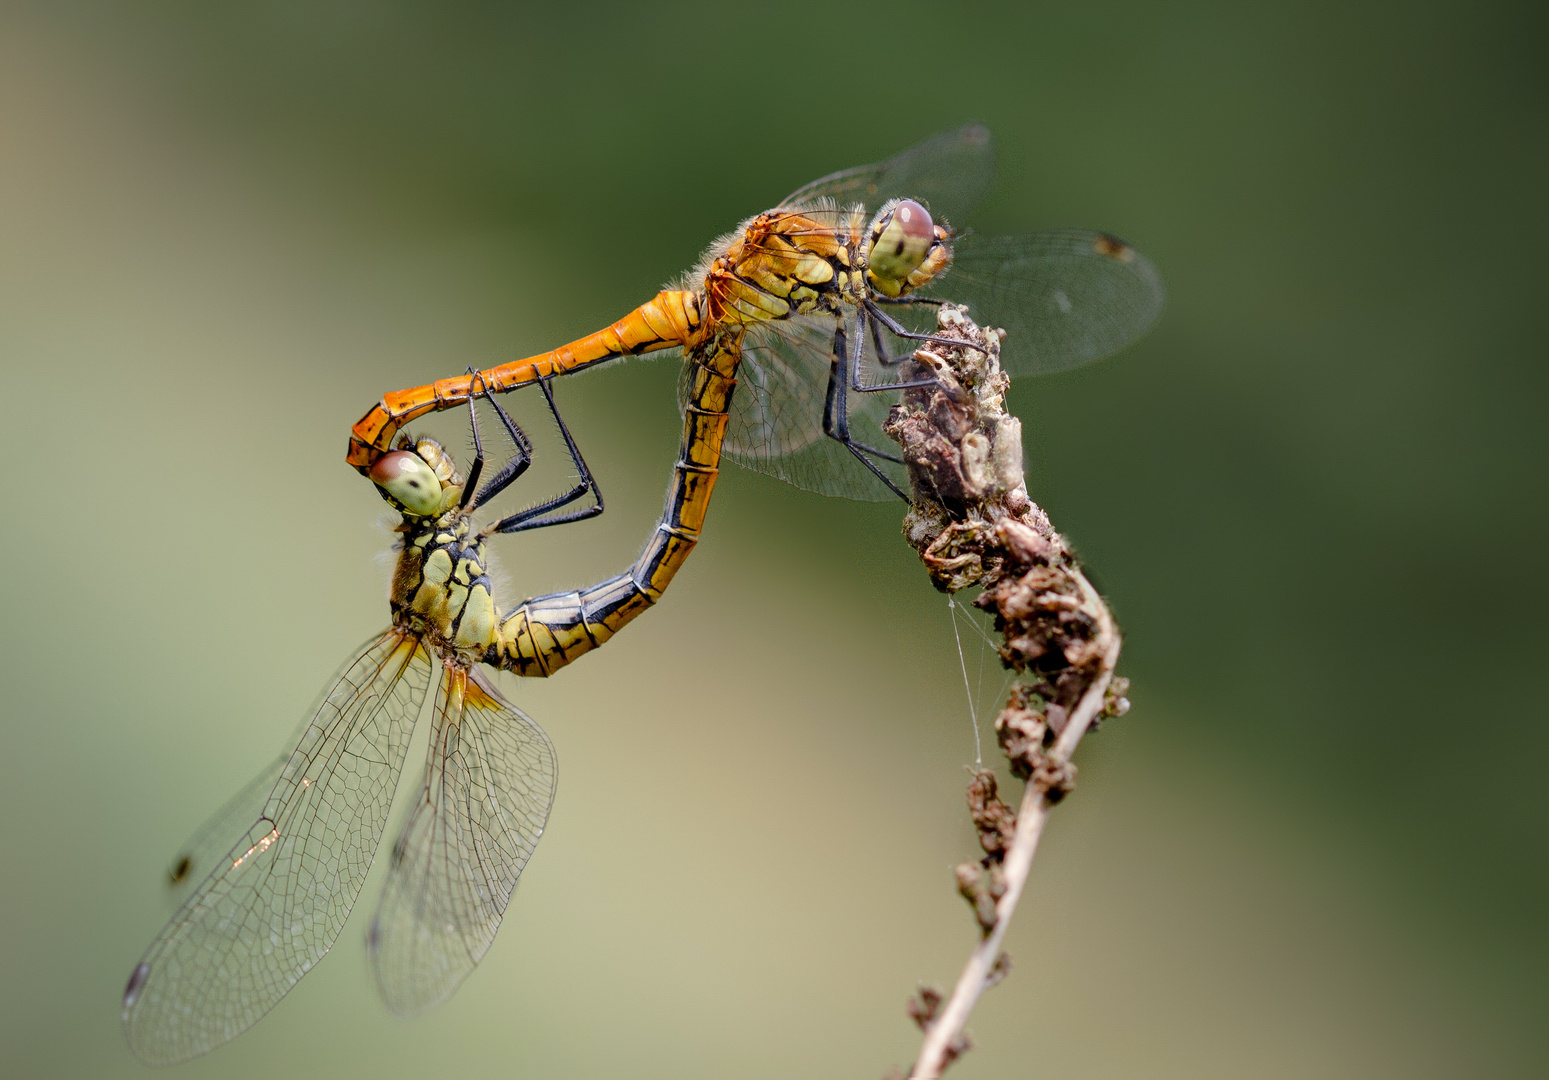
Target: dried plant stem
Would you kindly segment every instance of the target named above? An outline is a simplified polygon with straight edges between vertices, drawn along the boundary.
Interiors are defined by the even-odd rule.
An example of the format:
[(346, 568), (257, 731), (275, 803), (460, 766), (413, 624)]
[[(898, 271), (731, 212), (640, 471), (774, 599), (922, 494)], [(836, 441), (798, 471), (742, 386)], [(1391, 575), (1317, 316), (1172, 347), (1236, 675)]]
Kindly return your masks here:
[(941, 590), (983, 587), (975, 605), (994, 612), (1002, 660), (1023, 675), (994, 726), (1014, 774), (1028, 781), (1016, 815), (998, 799), (994, 775), (981, 770), (969, 785), (969, 802), (986, 856), (978, 863), (958, 866), (958, 888), (974, 908), (983, 935), (945, 1003), (937, 991), (924, 991), (909, 1010), (926, 1034), (909, 1080), (933, 1080), (970, 1046), (964, 1027), (981, 994), (1008, 971), (1001, 946), (1025, 885), (1051, 808), (1074, 786), (1072, 755), (1083, 736), (1101, 716), (1123, 713), (1125, 681), (1114, 678), (1122, 640), (1110, 612), (1042, 511), (1028, 498), (1022, 472), (1020, 422), (1003, 410), (1009, 380), (998, 368), (1001, 332), (978, 328), (960, 308), (947, 305), (939, 313), (937, 334), (962, 345), (930, 344), (916, 353), (915, 362), (937, 378), (937, 385), (909, 391), (889, 419), (886, 431), (902, 446), (912, 488), (912, 505), (903, 530)]
[[(1001, 946), (1031, 870), (1037, 848), (1054, 802), (1050, 800), (1048, 789), (1029, 782), (1024, 790), (1012, 843), (1004, 858), (1005, 890), (996, 905), (994, 925), (969, 958), (945, 1006), (939, 1009), (925, 1034), (921, 1050), (909, 1075), (914, 1080), (936, 1080), (956, 1053), (952, 1048), (960, 1046), (965, 1025), (981, 994), (989, 987), (1001, 953)], [(1077, 579), (1090, 598), (1096, 600), (1106, 618), (1105, 635), (1110, 643), (1102, 658), (1102, 672), (1091, 685), (1048, 755), (1057, 762), (1068, 763), (1083, 736), (1102, 709), (1117, 663), (1121, 642), (1105, 606), (1083, 574), (1076, 570)]]

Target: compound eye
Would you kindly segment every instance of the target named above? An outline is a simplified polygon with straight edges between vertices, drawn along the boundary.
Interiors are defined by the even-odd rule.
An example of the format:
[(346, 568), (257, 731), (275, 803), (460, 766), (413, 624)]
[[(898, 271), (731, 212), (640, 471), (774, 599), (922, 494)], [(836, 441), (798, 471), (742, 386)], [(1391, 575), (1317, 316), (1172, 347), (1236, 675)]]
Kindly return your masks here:
[(867, 266), (873, 275), (886, 280), (901, 281), (918, 268), (925, 258), (935, 238), (934, 224), (929, 214), (921, 204), (913, 200), (905, 199), (894, 205), (889, 216), (876, 231)]
[(418, 516), (429, 516), (440, 510), (442, 498), (441, 484), (433, 469), (417, 454), (407, 451), (395, 451), (382, 456), (370, 469), (369, 477), (409, 513)]

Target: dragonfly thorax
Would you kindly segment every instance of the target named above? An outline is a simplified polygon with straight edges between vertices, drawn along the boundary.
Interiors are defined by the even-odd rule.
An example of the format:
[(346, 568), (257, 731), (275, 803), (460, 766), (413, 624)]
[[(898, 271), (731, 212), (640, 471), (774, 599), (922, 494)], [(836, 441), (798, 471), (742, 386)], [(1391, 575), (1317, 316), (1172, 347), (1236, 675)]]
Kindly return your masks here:
[(391, 600), (395, 623), (451, 648), (471, 662), (480, 658), (497, 637), (495, 606), (482, 537), (473, 531), (469, 517), (457, 508), (436, 519), (404, 517), (402, 543), (392, 585)]
[(415, 441), (406, 436), (398, 442), (400, 449), (379, 459), (369, 473), (386, 500), (403, 513), (401, 546), (393, 580), (391, 600), (395, 622), (472, 660), (479, 658), (496, 637), (495, 610), (482, 536), (473, 533), (469, 517), (460, 504), (464, 481), (440, 444), (428, 438)]
[(808, 211), (771, 211), (748, 220), (704, 273), (703, 290), (710, 314), (705, 324), (761, 322), (861, 305), (877, 295), (892, 300), (923, 287), (951, 264), (950, 232), (934, 223), (923, 205), (911, 199), (898, 199), (885, 204), (868, 225), (862, 208), (821, 207)]
[(832, 309), (839, 299), (853, 302), (865, 283), (857, 263), (864, 219), (847, 211), (839, 226), (800, 213), (770, 211), (748, 220), (704, 275), (703, 288), (709, 311), (708, 324), (748, 324)]

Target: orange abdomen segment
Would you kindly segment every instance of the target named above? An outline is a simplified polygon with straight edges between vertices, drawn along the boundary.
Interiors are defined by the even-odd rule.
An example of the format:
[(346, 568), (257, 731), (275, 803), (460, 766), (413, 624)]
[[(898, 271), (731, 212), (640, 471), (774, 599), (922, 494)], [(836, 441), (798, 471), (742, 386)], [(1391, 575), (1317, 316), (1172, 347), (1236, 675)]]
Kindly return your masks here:
[(473, 388), (502, 392), (617, 358), (685, 344), (699, 326), (702, 317), (698, 294), (681, 290), (666, 290), (608, 327), (552, 351), (487, 369), (474, 375), (455, 376), (426, 385), (387, 394), (353, 427), (346, 461), (364, 474), (382, 454), (390, 450), (393, 439), (402, 426), (421, 416), (466, 403)]

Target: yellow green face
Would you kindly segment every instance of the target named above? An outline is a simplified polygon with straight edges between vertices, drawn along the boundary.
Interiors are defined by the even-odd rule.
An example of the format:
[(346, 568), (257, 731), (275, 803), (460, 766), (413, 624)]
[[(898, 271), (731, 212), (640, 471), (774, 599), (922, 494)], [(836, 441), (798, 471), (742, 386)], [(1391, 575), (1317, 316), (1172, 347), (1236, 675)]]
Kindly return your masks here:
[(924, 261), (935, 239), (935, 226), (929, 214), (922, 205), (906, 198), (884, 208), (872, 225), (871, 238), (866, 257), (867, 270), (875, 285), (884, 295), (897, 296), (902, 290), (907, 279)]
[(440, 513), (443, 503), (443, 488), (435, 470), (417, 452), (400, 450), (383, 455), (370, 469), (369, 476), (390, 499), (398, 507), (408, 514), (424, 518)]

